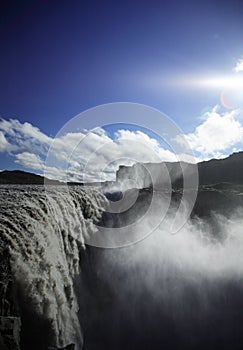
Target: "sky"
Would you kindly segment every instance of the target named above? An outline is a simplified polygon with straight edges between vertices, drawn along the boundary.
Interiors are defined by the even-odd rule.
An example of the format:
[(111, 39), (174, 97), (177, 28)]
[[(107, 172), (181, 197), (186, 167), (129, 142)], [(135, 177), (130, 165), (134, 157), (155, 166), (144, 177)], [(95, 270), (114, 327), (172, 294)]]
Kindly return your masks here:
[[(102, 104), (118, 102), (128, 102), (148, 105), (164, 113), (175, 122), (182, 131), (193, 152), (197, 161), (213, 158), (221, 158), (243, 149), (243, 122), (242, 118), (243, 92), (243, 2), (236, 0), (206, 1), (135, 1), (64, 1), (13, 1), (1, 1), (0, 10), (0, 42), (1, 46), (0, 63), (0, 158), (0, 169), (20, 169), (39, 173), (43, 172), (46, 156), (54, 137), (56, 141), (52, 151), (58, 161), (47, 170), (49, 177), (63, 178), (64, 174), (56, 167), (60, 159), (70, 158), (82, 138), (88, 138), (80, 153), (92, 155), (93, 162), (100, 165), (100, 169), (106, 169), (105, 179), (111, 179), (117, 166), (114, 157), (127, 159), (126, 164), (131, 163), (131, 159), (142, 161), (154, 160), (151, 153), (141, 152), (141, 142), (163, 160), (175, 160), (173, 152), (162, 144), (157, 136), (140, 128), (135, 129), (125, 125), (102, 128), (98, 116), (94, 117), (98, 129), (87, 136), (87, 131), (82, 130), (82, 121), (79, 126), (80, 131), (74, 130), (55, 138), (61, 128), (73, 118), (86, 110)], [(81, 163), (86, 161), (80, 154), (72, 161), (68, 171), (70, 178), (82, 180), (80, 173)], [(91, 181), (97, 179), (93, 166), (87, 172), (87, 178)], [(102, 144), (103, 156), (93, 154)], [(132, 147), (127, 144), (128, 139), (134, 143)], [(108, 142), (110, 147), (103, 147)]]

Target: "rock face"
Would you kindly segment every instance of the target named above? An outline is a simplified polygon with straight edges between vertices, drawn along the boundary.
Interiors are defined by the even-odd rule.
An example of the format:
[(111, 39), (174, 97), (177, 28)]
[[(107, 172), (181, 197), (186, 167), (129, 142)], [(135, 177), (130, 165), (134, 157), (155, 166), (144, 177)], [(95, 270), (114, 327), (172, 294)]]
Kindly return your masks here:
[(8, 350), (20, 350), (20, 336), (21, 322), (20, 317), (6, 316), (0, 316), (0, 341), (1, 349)]
[[(161, 163), (145, 163), (147, 164), (137, 163), (130, 167), (126, 166), (120, 166), (117, 172), (116, 177), (118, 183), (127, 183), (127, 186), (140, 188), (149, 187), (153, 184), (153, 186), (167, 188), (172, 182), (172, 188), (181, 188), (183, 184), (182, 170), (190, 176), (194, 169), (195, 165), (182, 162), (165, 162)], [(237, 152), (224, 159), (214, 159), (198, 163), (199, 185), (205, 185), (226, 182), (237, 184), (243, 184), (243, 152)]]

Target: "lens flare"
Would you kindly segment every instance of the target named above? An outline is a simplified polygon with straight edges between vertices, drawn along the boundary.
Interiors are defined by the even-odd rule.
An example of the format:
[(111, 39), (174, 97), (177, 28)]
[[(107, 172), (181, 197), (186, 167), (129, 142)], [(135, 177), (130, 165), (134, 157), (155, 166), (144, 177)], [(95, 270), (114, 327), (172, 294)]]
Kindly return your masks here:
[(243, 76), (223, 76), (219, 77), (219, 76), (208, 78), (192, 81), (192, 85), (202, 87), (207, 89), (211, 89), (211, 88), (220, 90), (220, 100), (223, 107), (227, 109), (232, 109), (236, 108), (243, 107)]
[(220, 99), (222, 106), (228, 109), (232, 109), (236, 108), (243, 107), (243, 87), (239, 88), (228, 88), (223, 90), (220, 95)]

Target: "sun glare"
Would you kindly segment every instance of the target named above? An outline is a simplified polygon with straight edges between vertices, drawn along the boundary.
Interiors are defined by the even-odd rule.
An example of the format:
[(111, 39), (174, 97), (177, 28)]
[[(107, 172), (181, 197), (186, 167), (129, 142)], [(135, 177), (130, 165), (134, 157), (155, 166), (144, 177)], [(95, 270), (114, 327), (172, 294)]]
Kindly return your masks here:
[(214, 89), (219, 90), (219, 94), (221, 103), (225, 108), (230, 109), (236, 108), (243, 107), (243, 75), (226, 75), (224, 76), (215, 76), (207, 77), (203, 78), (193, 79), (187, 82), (192, 86), (196, 86), (200, 88), (209, 89)]
[(224, 76), (220, 77), (214, 77), (206, 79), (199, 81), (199, 84), (202, 86), (208, 87), (223, 88), (243, 88), (243, 78), (241, 78), (237, 76)]

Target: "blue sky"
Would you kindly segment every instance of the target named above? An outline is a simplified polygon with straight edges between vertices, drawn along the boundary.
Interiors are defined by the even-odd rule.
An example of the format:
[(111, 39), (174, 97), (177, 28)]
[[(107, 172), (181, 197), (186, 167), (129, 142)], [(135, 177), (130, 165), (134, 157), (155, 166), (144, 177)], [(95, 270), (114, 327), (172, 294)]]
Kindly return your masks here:
[[(22, 126), (26, 121), (48, 137), (52, 137), (74, 116), (87, 109), (101, 104), (121, 101), (145, 104), (158, 109), (171, 117), (186, 134), (197, 134), (196, 130), (209, 116), (204, 112), (213, 113), (217, 104), (217, 113), (222, 117), (231, 114), (225, 119), (238, 123), (236, 127), (241, 128), (241, 115), (234, 110), (243, 106), (239, 97), (236, 104), (226, 103), (222, 107), (222, 93), (225, 92), (224, 100), (230, 99), (230, 93), (224, 90), (229, 87), (234, 91), (236, 83), (231, 77), (241, 79), (242, 75), (241, 70), (233, 71), (240, 64), (243, 53), (243, 5), (241, 1), (111, 1), (40, 1), (12, 1), (3, 3), (0, 10), (1, 22), (0, 41), (1, 45), (0, 66), (0, 115), (4, 120), (17, 119)], [(1, 129), (5, 139), (0, 137), (2, 144), (0, 158), (2, 168), (26, 168), (26, 163), (16, 162), (16, 155), (24, 152), (31, 153), (28, 145), (10, 150), (6, 145), (5, 140), (10, 142), (11, 132)], [(241, 139), (238, 135), (235, 144), (229, 141), (229, 147), (203, 155), (193, 141), (198, 159), (224, 155), (235, 149), (240, 149)], [(43, 158), (44, 154), (36, 150), (34, 154)], [(242, 85), (236, 91), (241, 95)], [(26, 137), (22, 130), (22, 139)], [(30, 169), (35, 172), (41, 169)]]

